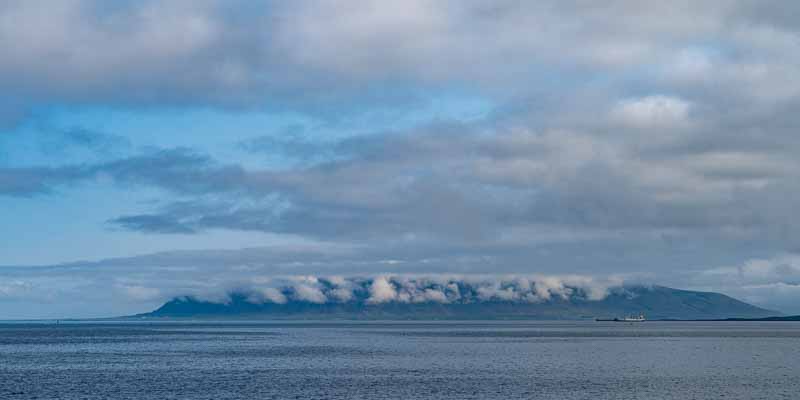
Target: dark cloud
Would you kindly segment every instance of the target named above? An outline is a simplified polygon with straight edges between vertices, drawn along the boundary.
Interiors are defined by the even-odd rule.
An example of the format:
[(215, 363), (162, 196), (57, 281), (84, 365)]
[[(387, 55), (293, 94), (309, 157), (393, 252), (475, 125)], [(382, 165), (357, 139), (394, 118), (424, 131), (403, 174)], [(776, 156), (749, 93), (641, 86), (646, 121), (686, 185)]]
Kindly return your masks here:
[(427, 91), (444, 88), (467, 88), (500, 101), (574, 89), (596, 80), (623, 82), (633, 90), (659, 90), (672, 84), (685, 90), (766, 93), (773, 87), (780, 96), (796, 93), (797, 85), (778, 83), (797, 70), (795, 36), (799, 28), (789, 16), (753, 1), (714, 1), (665, 6), (616, 1), (601, 9), (570, 1), (523, 3), (503, 0), (489, 5), (481, 1), (405, 2), (400, 6), (371, 1), (356, 4), (340, 1), (255, 2), (231, 1), (120, 2), (110, 7), (106, 2), (87, 0), (52, 3), (15, 0), (0, 7), (1, 36), (0, 51), (7, 56), (0, 70), (0, 81), (5, 90), (0, 103), (11, 121), (35, 106), (57, 103), (150, 106), (274, 107), (331, 114), (377, 105), (423, 102)]
[(226, 176), (237, 174), (240, 169), (233, 167), (212, 167), (212, 160), (206, 156), (197, 154), (187, 149), (175, 149), (150, 151), (144, 154), (97, 164), (68, 165), (53, 167), (10, 167), (0, 168), (0, 194), (23, 196), (49, 192), (56, 187), (73, 185), (93, 179), (110, 178), (117, 183), (148, 185), (165, 188), (179, 192), (204, 192), (226, 186)]
[(219, 165), (206, 155), (199, 154), (187, 148), (175, 148), (177, 149), (157, 150), (145, 154), (94, 165), (88, 168), (94, 176), (105, 176), (120, 184), (133, 185), (147, 185), (165, 189), (178, 193), (197, 194), (212, 192), (234, 191), (243, 188), (242, 183), (245, 179), (245, 174), (241, 167), (233, 165)]
[(44, 167), (8, 168), (0, 168), (0, 195), (15, 196), (29, 196), (51, 192), (54, 187), (62, 184), (75, 182), (86, 178), (88, 174), (84, 168), (76, 166), (54, 168)]
[(125, 137), (98, 132), (78, 127), (74, 127), (63, 131), (64, 143), (76, 146), (83, 147), (96, 152), (104, 154), (109, 154), (117, 152), (123, 152), (127, 150), (131, 147), (130, 141)]
[(317, 137), (311, 136), (302, 125), (292, 125), (281, 132), (277, 135), (263, 136), (247, 140), (239, 143), (239, 147), (250, 153), (258, 154), (262, 154), (268, 157), (281, 157), (310, 162), (323, 161), (344, 156), (340, 153), (337, 153), (336, 142), (330, 142), (322, 141)]
[(789, 234), (798, 230), (794, 223), (781, 220), (776, 210), (788, 210), (798, 192), (796, 166), (786, 147), (773, 150), (723, 147), (693, 153), (663, 152), (653, 159), (644, 158), (657, 148), (673, 148), (683, 137), (661, 137), (645, 145), (624, 139), (627, 135), (650, 134), (633, 127), (619, 133), (620, 138), (609, 138), (596, 131), (532, 131), (522, 127), (488, 133), (473, 125), (431, 126), (411, 133), (350, 138), (324, 146), (324, 154), (334, 149), (345, 158), (276, 170), (246, 169), (235, 164), (224, 164), (189, 149), (153, 150), (140, 155), (95, 164), (45, 168), (3, 168), (2, 192), (15, 195), (34, 195), (65, 185), (93, 179), (107, 179), (119, 185), (153, 186), (186, 198), (146, 214), (123, 216), (110, 221), (124, 228), (146, 232), (199, 232), (210, 228), (295, 234), (321, 238), (399, 238), (411, 236), (474, 240), (542, 226), (554, 226), (576, 230), (623, 230), (699, 232), (717, 231), (720, 240), (735, 234), (756, 239), (760, 236), (781, 237), (780, 243), (795, 246)]
[(157, 215), (139, 215), (135, 216), (128, 216), (116, 218), (109, 221), (111, 223), (125, 229), (151, 233), (173, 234), (177, 233), (182, 234), (188, 234), (195, 233), (196, 231), (180, 222), (165, 216)]
[(45, 157), (53, 159), (62, 159), (66, 158), (86, 160), (93, 159), (109, 159), (127, 155), (132, 149), (132, 145), (129, 139), (122, 136), (101, 132), (77, 126), (64, 129), (54, 127), (42, 122), (35, 122), (31, 124), (36, 129), (31, 132), (16, 132), (9, 135), (12, 143), (23, 144), (27, 138), (32, 147), (29, 151), (37, 151)]

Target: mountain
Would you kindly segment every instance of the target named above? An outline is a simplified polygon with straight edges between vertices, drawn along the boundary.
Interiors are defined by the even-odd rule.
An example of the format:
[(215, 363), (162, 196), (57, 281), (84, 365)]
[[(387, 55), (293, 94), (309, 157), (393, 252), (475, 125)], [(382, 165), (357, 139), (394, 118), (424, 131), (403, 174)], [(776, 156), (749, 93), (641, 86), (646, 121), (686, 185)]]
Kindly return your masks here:
[(270, 319), (414, 319), (418, 320), (441, 319), (574, 319), (645, 314), (648, 319), (701, 319), (758, 318), (778, 315), (779, 313), (757, 307), (718, 293), (681, 290), (659, 286), (627, 286), (610, 290), (606, 296), (598, 300), (593, 300), (578, 290), (572, 291), (570, 296), (553, 296), (545, 300), (530, 301), (493, 299), (480, 301), (473, 297), (455, 301), (429, 301), (407, 302), (393, 300), (377, 303), (371, 301), (367, 294), (356, 292), (354, 297), (347, 301), (315, 302), (284, 297), (281, 302), (263, 301), (249, 293), (237, 292), (230, 294), (227, 302), (206, 301), (191, 297), (174, 298), (153, 312), (136, 315), (140, 318), (225, 318)]
[(775, 316), (760, 318), (731, 318), (721, 319), (724, 321), (746, 321), (769, 322), (800, 322), (800, 315), (794, 315), (790, 316)]

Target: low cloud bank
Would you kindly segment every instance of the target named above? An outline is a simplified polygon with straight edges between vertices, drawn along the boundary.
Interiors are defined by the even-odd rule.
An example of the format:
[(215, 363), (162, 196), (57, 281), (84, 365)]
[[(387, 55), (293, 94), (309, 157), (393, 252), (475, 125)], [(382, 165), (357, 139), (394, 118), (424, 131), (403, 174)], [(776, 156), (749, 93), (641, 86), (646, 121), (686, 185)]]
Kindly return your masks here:
[(264, 279), (229, 289), (223, 296), (217, 291), (213, 293), (194, 293), (186, 296), (206, 301), (220, 303), (229, 302), (231, 293), (246, 294), (248, 301), (257, 304), (269, 303), (282, 304), (294, 301), (320, 304), (331, 303), (362, 302), (366, 304), (396, 303), (468, 303), (502, 301), (534, 303), (550, 301), (568, 301), (576, 299), (587, 301), (603, 300), (611, 290), (622, 287), (622, 279), (601, 279), (574, 275), (566, 276), (522, 275), (504, 276), (478, 275), (435, 275), (417, 276), (388, 274), (368, 277), (340, 277), (292, 276)]

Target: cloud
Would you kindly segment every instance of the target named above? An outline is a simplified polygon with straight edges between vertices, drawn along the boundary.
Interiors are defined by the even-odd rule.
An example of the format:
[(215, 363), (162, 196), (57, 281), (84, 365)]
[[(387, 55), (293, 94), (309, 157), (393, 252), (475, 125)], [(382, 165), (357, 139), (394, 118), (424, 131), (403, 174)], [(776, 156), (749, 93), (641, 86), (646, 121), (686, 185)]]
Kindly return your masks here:
[(677, 128), (686, 123), (690, 109), (690, 104), (683, 99), (667, 96), (657, 95), (640, 98), (622, 100), (617, 103), (612, 111), (612, 116), (624, 123), (635, 127), (650, 128), (668, 127)]
[[(401, 134), (353, 137), (329, 145), (344, 150), (345, 158), (282, 169), (249, 169), (233, 163), (223, 163), (204, 154), (184, 148), (152, 150), (137, 155), (90, 164), (60, 166), (0, 168), (0, 194), (31, 196), (92, 181), (109, 182), (117, 185), (156, 188), (178, 197), (144, 213), (111, 217), (110, 226), (147, 233), (199, 233), (215, 229), (267, 232), (339, 241), (367, 240), (441, 241), (458, 244), (511, 241), (534, 234), (546, 241), (545, 232), (567, 232), (576, 241), (603, 236), (616, 237), (623, 231), (659, 237), (666, 231), (673, 235), (735, 242), (769, 237), (773, 245), (790, 249), (799, 244), (784, 232), (797, 232), (799, 227), (779, 215), (790, 207), (800, 188), (792, 183), (798, 169), (792, 154), (794, 135), (776, 135), (786, 146), (773, 148), (750, 148), (749, 140), (690, 151), (676, 151), (687, 146), (687, 135), (666, 135), (653, 139), (627, 140), (641, 135), (602, 136), (603, 125), (580, 130), (534, 130), (518, 122), (499, 120), (488, 133), (479, 124), (434, 124)], [(568, 235), (550, 235), (551, 240), (564, 241)]]
[(370, 297), (366, 300), (370, 303), (381, 303), (395, 300), (397, 297), (397, 293), (393, 285), (389, 281), (387, 277), (379, 277), (374, 279), (369, 288)]
[(130, 152), (132, 145), (131, 141), (126, 137), (77, 126), (62, 128), (37, 119), (25, 124), (22, 129), (9, 131), (0, 136), (0, 150), (12, 149), (17, 158), (26, 163), (25, 159), (39, 159), (52, 160), (51, 165), (64, 165), (73, 162), (87, 163), (111, 159), (122, 156)]
[[(578, 299), (585, 301), (596, 301), (604, 299), (611, 290), (622, 288), (622, 280), (608, 280), (574, 276), (566, 277), (535, 275), (516, 276), (488, 275), (383, 275), (374, 276), (357, 276), (342, 278), (337, 285), (349, 287), (349, 296), (339, 297), (334, 294), (342, 288), (336, 288), (331, 279), (325, 277), (305, 276), (276, 277), (265, 282), (241, 282), (235, 290), (241, 293), (251, 293), (250, 302), (269, 302), (284, 304), (290, 297), (293, 301), (319, 304), (332, 303), (362, 302), (366, 304), (397, 303), (466, 303), (487, 301), (532, 302), (543, 302), (552, 300), (567, 301)], [(216, 302), (225, 302), (224, 298)]]
[[(666, 8), (616, 1), (601, 10), (570, 1), (546, 1), (533, 4), (514, 2), (409, 1), (394, 5), (372, 0), (355, 4), (335, 0), (286, 2), (158, 1), (124, 2), (112, 6), (97, 0), (62, 1), (55, 4), (16, 0), (0, 7), (0, 52), (8, 56), (0, 69), (0, 82), (16, 106), (2, 107), (11, 119), (36, 106), (57, 103), (143, 106), (284, 107), (311, 113), (324, 109), (420, 99), (419, 94), (433, 88), (467, 86), (499, 100), (529, 95), (552, 83), (551, 76), (568, 74), (574, 77), (624, 79), (624, 74), (662, 74), (686, 77), (706, 76), (711, 64), (722, 71), (708, 80), (749, 80), (746, 90), (785, 97), (796, 93), (797, 85), (777, 85), (778, 78), (798, 69), (793, 57), (797, 27), (749, 2), (714, 1)], [(709, 62), (704, 47), (713, 42), (720, 51), (719, 61)], [(561, 85), (569, 85), (570, 79), (558, 79)]]
[[(793, 264), (794, 256), (772, 260), (756, 260), (734, 268), (724, 267), (704, 271), (657, 268), (627, 270), (620, 262), (635, 259), (636, 251), (626, 255), (627, 259), (609, 259), (605, 254), (616, 247), (579, 242), (573, 247), (534, 246), (521, 249), (483, 245), (443, 248), (440, 243), (411, 243), (405, 249), (394, 246), (370, 248), (362, 244), (355, 248), (333, 243), (312, 243), (302, 246), (290, 243), (270, 248), (227, 251), (191, 251), (50, 266), (0, 267), (0, 281), (5, 282), (0, 302), (4, 304), (14, 301), (43, 311), (35, 316), (81, 317), (132, 314), (148, 311), (175, 297), (188, 296), (214, 302), (226, 302), (230, 293), (247, 293), (251, 302), (284, 304), (290, 301), (321, 303), (343, 303), (358, 301), (375, 304), (387, 302), (414, 303), (434, 302), (507, 301), (534, 303), (580, 298), (584, 301), (599, 300), (623, 285), (655, 282), (674, 287), (721, 292), (763, 306), (787, 312), (796, 311), (797, 275)], [(581, 266), (557, 253), (563, 251), (590, 256), (586, 274), (558, 274), (564, 270), (577, 271)], [(649, 258), (653, 250), (642, 251), (641, 262), (658, 262)], [(553, 251), (556, 256), (550, 265), (541, 250)], [(629, 244), (618, 244), (618, 249), (629, 253)], [(689, 256), (686, 263), (696, 262), (697, 258)], [(645, 239), (640, 247), (653, 246)], [(60, 306), (72, 304), (73, 312)], [(672, 264), (676, 256), (667, 256)], [(534, 268), (543, 272), (531, 273)]]
[(319, 287), (320, 282), (316, 277), (310, 276), (303, 276), (294, 278), (295, 283), (292, 286), (292, 296), (295, 300), (321, 304), (326, 303), (328, 298)]
[(239, 143), (239, 147), (250, 153), (267, 155), (273, 157), (281, 157), (308, 162), (321, 162), (348, 156), (346, 149), (340, 146), (338, 142), (323, 140), (305, 133), (306, 129), (302, 125), (297, 126), (291, 126), (277, 135), (262, 136), (246, 140)]
[(38, 194), (48, 193), (57, 185), (83, 180), (87, 175), (86, 171), (79, 167), (74, 166), (56, 168), (46, 167), (28, 167), (6, 168), (0, 167), (0, 195), (15, 196), (30, 196)]
[(235, 177), (242, 172), (239, 167), (214, 165), (213, 160), (207, 156), (199, 154), (186, 148), (173, 148), (146, 152), (141, 154), (94, 164), (75, 164), (52, 167), (0, 167), (0, 194), (26, 196), (50, 192), (54, 188), (64, 186), (72, 186), (89, 181), (106, 179), (118, 184), (151, 186), (179, 193), (202, 193), (229, 190), (228, 183), (235, 184), (242, 179)]
[[(534, 302), (551, 300), (537, 295), (542, 289), (536, 285), (543, 280), (560, 287), (561, 300), (579, 299), (592, 301), (604, 298), (608, 291), (621, 286), (624, 281), (617, 279), (533, 274), (515, 275), (480, 274), (366, 274), (325, 276), (315, 275), (285, 275), (271, 271), (269, 267), (259, 267), (246, 270), (221, 266), (198, 268), (181, 268), (140, 264), (131, 268), (106, 264), (100, 268), (89, 265), (70, 265), (43, 267), (3, 268), (0, 275), (5, 283), (0, 286), (0, 305), (12, 301), (34, 303), (47, 312), (55, 304), (87, 304), (91, 312), (71, 313), (70, 317), (103, 316), (96, 310), (106, 310), (108, 316), (126, 312), (144, 312), (159, 306), (170, 299), (188, 296), (207, 301), (222, 303), (229, 301), (231, 293), (242, 293), (248, 295), (248, 301), (256, 304), (269, 303), (284, 304), (291, 301), (320, 304), (358, 302), (373, 304), (392, 302), (405, 303), (468, 303), (478, 301), (499, 301)], [(485, 297), (480, 294), (492, 288), (505, 288), (515, 296), (497, 296)], [(589, 292), (604, 293), (603, 297), (589, 296)], [(89, 290), (91, 295), (78, 295)]]
[(23, 298), (27, 295), (31, 293), (35, 289), (34, 285), (29, 282), (22, 280), (9, 280), (11, 281), (6, 281), (0, 284), (0, 300), (5, 300)]
[(689, 282), (693, 287), (702, 288), (718, 288), (742, 299), (777, 309), (786, 310), (791, 313), (800, 313), (800, 309), (797, 305), (800, 298), (800, 255), (789, 253), (767, 258), (755, 258), (746, 260), (738, 264), (707, 269), (691, 273), (687, 272)]
[(264, 288), (254, 288), (250, 290), (250, 302), (257, 304), (268, 302), (279, 304), (285, 304), (288, 300), (286, 296), (279, 289), (271, 287)]
[(119, 285), (118, 288), (124, 292), (126, 297), (127, 297), (134, 301), (151, 301), (161, 299), (162, 297), (160, 290), (156, 288), (147, 287), (135, 285), (131, 286), (123, 285)]
[[(236, 165), (222, 165), (204, 156), (179, 149), (76, 169), (84, 176), (106, 176), (119, 183), (153, 186), (187, 197), (149, 213), (117, 217), (109, 222), (124, 228), (153, 233), (193, 233), (215, 228), (293, 234), (328, 239), (446, 238), (465, 241), (561, 227), (569, 228), (576, 237), (596, 234), (598, 230), (625, 229), (655, 232), (669, 230), (703, 234), (714, 229), (722, 240), (732, 231), (760, 233), (774, 230), (776, 207), (786, 202), (770, 195), (779, 184), (787, 194), (798, 191), (790, 182), (796, 163), (783, 148), (769, 154), (760, 149), (709, 150), (691, 154), (668, 151), (685, 139), (681, 136), (652, 140), (644, 154), (638, 142), (604, 140), (591, 131), (531, 131), (523, 128), (486, 135), (471, 127), (432, 127), (400, 136), (346, 139), (335, 146), (350, 148), (349, 158), (280, 170), (248, 170)], [(447, 133), (448, 128), (459, 130), (458, 134)]]
[(112, 224), (120, 227), (124, 229), (145, 232), (157, 233), (186, 234), (196, 233), (196, 230), (182, 224), (180, 222), (163, 215), (136, 215), (116, 218), (109, 221)]
[(737, 266), (715, 268), (703, 271), (702, 276), (719, 280), (730, 283), (734, 282), (739, 285), (755, 285), (785, 283), (793, 283), (800, 282), (800, 259), (795, 255), (785, 255), (783, 256), (765, 259), (750, 259)]
[(64, 156), (73, 152), (77, 153), (85, 159), (92, 155), (103, 157), (119, 156), (126, 153), (131, 149), (132, 145), (129, 139), (123, 136), (106, 133), (75, 126), (63, 129), (53, 127), (41, 122), (34, 122), (35, 130), (27, 134), (35, 137), (36, 145), (42, 153), (48, 156)]

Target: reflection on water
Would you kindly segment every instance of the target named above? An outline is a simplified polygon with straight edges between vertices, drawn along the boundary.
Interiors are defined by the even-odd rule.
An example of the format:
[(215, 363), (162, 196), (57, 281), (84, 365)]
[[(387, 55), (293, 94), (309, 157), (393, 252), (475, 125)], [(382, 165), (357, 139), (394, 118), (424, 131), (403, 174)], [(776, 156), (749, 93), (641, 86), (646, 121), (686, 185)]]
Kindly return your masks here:
[(196, 322), (168, 323), (69, 323), (55, 324), (0, 323), (0, 399), (166, 399), (244, 399), (261, 398), (390, 399), (505, 399), (524, 398), (547, 399), (675, 399), (702, 398), (751, 399), (794, 398), (800, 391), (800, 323), (698, 322), (651, 322), (628, 324), (581, 321), (577, 322), (321, 322), (222, 323)]

